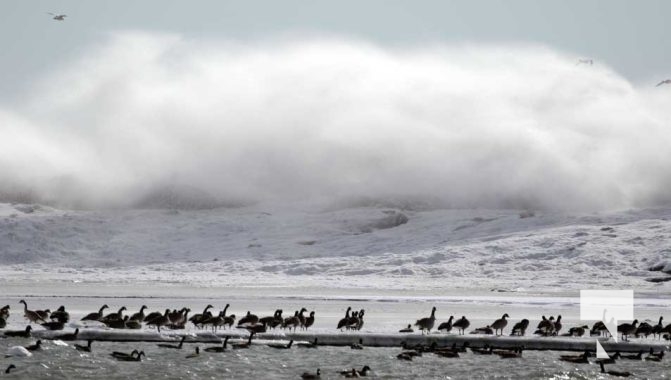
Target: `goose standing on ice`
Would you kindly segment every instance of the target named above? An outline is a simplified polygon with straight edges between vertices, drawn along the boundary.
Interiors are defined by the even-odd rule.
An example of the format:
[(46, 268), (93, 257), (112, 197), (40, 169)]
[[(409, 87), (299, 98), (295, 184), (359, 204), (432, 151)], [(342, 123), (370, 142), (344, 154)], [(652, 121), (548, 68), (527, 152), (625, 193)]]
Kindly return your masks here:
[(98, 312), (93, 312), (87, 315), (80, 320), (82, 321), (98, 321), (103, 318), (103, 311), (109, 306), (105, 303), (99, 310)]
[(340, 320), (337, 326), (337, 329), (340, 329), (342, 332), (342, 328), (346, 327), (349, 321), (350, 317), (350, 315), (351, 307), (348, 307), (346, 311), (345, 317)]
[(440, 324), (437, 330), (440, 331), (445, 330), (446, 333), (448, 333), (452, 330), (453, 326), (452, 324), (453, 318), (453, 316), (450, 316), (448, 321)]
[(24, 317), (29, 320), (29, 323), (33, 323), (46, 322), (36, 311), (30, 310), (28, 309), (27, 304), (25, 300), (20, 300), (19, 303), (23, 303), (24, 305)]
[(661, 334), (663, 329), (664, 329), (664, 326), (662, 322), (663, 320), (663, 316), (660, 316), (658, 324), (654, 326), (652, 331), (653, 335), (653, 338), (656, 334), (658, 337), (659, 338), (661, 338)]
[(134, 321), (142, 322), (144, 320), (145, 316), (144, 310), (148, 307), (146, 305), (142, 305), (142, 306), (139, 311), (140, 312), (135, 313), (131, 316), (129, 320)]
[(456, 329), (460, 330), (462, 336), (464, 334), (466, 327), (467, 329), (470, 325), (470, 321), (467, 320), (465, 316), (461, 316), (463, 317), (459, 320), (453, 323), (453, 327), (458, 328)]
[(496, 335), (500, 335), (497, 333), (500, 329), (501, 335), (503, 335), (503, 329), (507, 326), (507, 322), (506, 318), (509, 318), (509, 316), (506, 312), (502, 317), (503, 318), (496, 320), (493, 324), (492, 322), (491, 328), (493, 328)]
[(635, 334), (637, 329), (638, 320), (634, 320), (632, 324), (626, 323), (620, 324), (617, 328), (617, 332), (621, 333), (622, 335), (622, 339), (626, 341), (628, 340), (628, 336), (631, 335)]
[(160, 329), (162, 326), (166, 326), (169, 322), (168, 315), (170, 311), (170, 309), (166, 309), (164, 313), (164, 315), (162, 315), (151, 320), (151, 321), (147, 322), (147, 326), (152, 325), (156, 326), (158, 332), (160, 333)]
[(416, 321), (415, 325), (419, 327), (423, 334), (426, 329), (427, 333), (434, 327), (435, 321), (435, 317), (436, 307), (432, 308), (431, 316), (427, 318), (423, 318)]
[(511, 334), (511, 336), (516, 336), (514, 335), (520, 336), (524, 336), (529, 324), (529, 320), (527, 319), (523, 319), (523, 320), (519, 322), (514, 325)]
[[(309, 327), (310, 327), (314, 324), (315, 320), (315, 311), (311, 311), (309, 316), (306, 318), (303, 328), (307, 331)], [(363, 323), (363, 321), (361, 321), (361, 326)]]
[(60, 306), (56, 311), (52, 312), (49, 318), (53, 321), (54, 320), (64, 324), (65, 323), (69, 322), (69, 317), (70, 319), (69, 313), (66, 311), (64, 306)]

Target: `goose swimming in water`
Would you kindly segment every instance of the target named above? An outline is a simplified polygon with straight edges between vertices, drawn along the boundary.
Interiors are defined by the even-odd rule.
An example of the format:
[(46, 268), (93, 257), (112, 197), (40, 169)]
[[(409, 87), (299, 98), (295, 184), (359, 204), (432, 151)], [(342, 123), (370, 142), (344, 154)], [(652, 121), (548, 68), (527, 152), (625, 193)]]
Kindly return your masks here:
[(301, 376), (302, 379), (305, 380), (317, 380), (321, 379), (320, 373), (320, 369), (318, 368), (316, 372), (317, 373), (304, 372)]
[(200, 354), (200, 350), (198, 346), (195, 347), (195, 352), (186, 356), (185, 358), (194, 358), (199, 356)]
[(435, 323), (435, 317), (436, 307), (433, 307), (432, 310), (430, 317), (420, 319), (416, 321), (415, 326), (418, 326), (424, 335), (425, 330), (428, 334), (433, 327)]
[(407, 324), (409, 325), (406, 328), (399, 330), (399, 333), (413, 333), (414, 331), (411, 324)]
[(48, 330), (63, 330), (64, 326), (64, 323), (59, 321), (51, 321), (49, 322), (41, 323), (41, 326), (47, 329)]
[(371, 370), (371, 369), (368, 365), (364, 365), (361, 370), (356, 370), (356, 368), (351, 369), (353, 370), (348, 370), (340, 371), (340, 374), (346, 376), (349, 374), (353, 374), (354, 372), (359, 378), (359, 376), (364, 377), (368, 376), (368, 375)]
[(562, 355), (560, 356), (560, 360), (562, 361), (579, 364), (589, 364), (589, 360), (587, 359), (591, 356), (590, 355), (589, 351), (585, 351), (584, 353), (578, 356), (570, 355)]
[(296, 345), (301, 348), (317, 348), (318, 346), (318, 338), (315, 338), (313, 342), (306, 343), (306, 342), (297, 343)]
[(139, 353), (139, 351), (135, 349), (130, 354), (122, 352), (117, 351), (111, 352), (113, 353), (109, 354), (115, 358), (126, 358), (133, 357)]
[(187, 336), (182, 336), (181, 340), (180, 340), (179, 344), (176, 345), (172, 344), (157, 344), (158, 347), (165, 348), (178, 349), (182, 349), (184, 341), (185, 343), (186, 337)]
[(363, 339), (359, 339), (358, 343), (355, 343), (351, 344), (350, 348), (352, 349), (361, 350), (364, 348), (363, 343)]
[(494, 330), (495, 334), (498, 335), (497, 331), (500, 331), (502, 336), (503, 334), (503, 329), (507, 326), (507, 322), (506, 318), (509, 318), (509, 316), (506, 312), (502, 317), (502, 318), (495, 321), (491, 326)]
[(459, 320), (453, 323), (453, 327), (458, 329), (459, 330), (462, 336), (464, 333), (466, 328), (470, 327), (470, 322), (466, 318), (465, 316), (461, 316), (463, 317)]
[(32, 328), (29, 324), (24, 330), (5, 331), (4, 334), (5, 336), (14, 337), (22, 337), (27, 338), (31, 337), (31, 332)]
[(25, 347), (28, 351), (36, 351), (41, 350), (41, 344), (42, 344), (41, 340), (37, 340), (36, 343)]
[(607, 371), (606, 372), (603, 361), (599, 363), (601, 369), (601, 373), (606, 373), (612, 376), (621, 377), (628, 377), (632, 375), (630, 372), (624, 371), (619, 371), (611, 370)]
[(252, 332), (249, 336), (248, 340), (245, 342), (236, 343), (232, 344), (232, 347), (235, 349), (247, 349), (251, 347), (253, 336), (254, 338), (255, 333)]
[(48, 322), (42, 318), (36, 311), (30, 310), (28, 309), (27, 304), (25, 300), (20, 300), (19, 303), (23, 303), (24, 305), (24, 318), (29, 319), (29, 323), (33, 323)]
[(137, 353), (134, 357), (131, 353), (131, 356), (116, 356), (112, 355), (119, 361), (125, 361), (129, 362), (130, 361), (134, 361), (138, 362), (141, 361), (142, 356), (146, 356), (144, 352), (144, 351), (137, 352), (137, 349), (133, 352)]
[(293, 340), (290, 340), (288, 344), (267, 344), (267, 346), (276, 349), (290, 349), (293, 344)]
[(13, 364), (11, 364), (6, 368), (5, 373), (6, 374), (10, 374), (11, 370), (16, 368), (17, 367)]
[(98, 312), (93, 312), (87, 315), (80, 320), (82, 321), (98, 321), (103, 318), (103, 312), (107, 307), (108, 309), (108, 305), (104, 304), (99, 310)]
[(76, 350), (84, 352), (92, 352), (92, 344), (93, 340), (88, 338), (87, 345), (85, 346), (77, 344), (74, 345)]
[(203, 351), (210, 352), (225, 352), (227, 349), (227, 344), (230, 337), (228, 336), (226, 336), (223, 342), (222, 346), (218, 346), (208, 347)]

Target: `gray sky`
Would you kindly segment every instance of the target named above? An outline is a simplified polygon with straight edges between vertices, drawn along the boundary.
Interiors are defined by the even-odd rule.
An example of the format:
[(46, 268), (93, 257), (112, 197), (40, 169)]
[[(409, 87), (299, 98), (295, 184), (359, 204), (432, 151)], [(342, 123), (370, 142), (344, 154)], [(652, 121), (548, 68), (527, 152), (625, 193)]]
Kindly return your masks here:
[[(72, 0), (9, 0), (3, 2), (0, 14), (0, 43), (3, 49), (0, 64), (0, 101), (9, 102), (19, 97), (27, 82), (45, 75), (52, 69), (73, 60), (92, 46), (104, 39), (107, 32), (127, 29), (174, 32), (190, 37), (249, 39), (260, 39), (284, 35), (344, 35), (375, 42), (382, 45), (418, 45), (437, 42), (454, 43), (469, 43), (526, 42), (539, 43), (604, 62), (633, 81), (653, 81), (671, 75), (671, 29), (668, 25), (671, 12), (671, 0), (560, 0), (550, 1), (528, 0), (434, 0), (412, 1), (380, 0), (342, 0), (336, 1), (302, 0), (270, 1), (249, 0), (245, 1), (203, 0), (180, 1), (168, 0), (108, 0), (94, 1)], [(69, 15), (65, 22), (54, 21), (45, 13), (50, 11)]]

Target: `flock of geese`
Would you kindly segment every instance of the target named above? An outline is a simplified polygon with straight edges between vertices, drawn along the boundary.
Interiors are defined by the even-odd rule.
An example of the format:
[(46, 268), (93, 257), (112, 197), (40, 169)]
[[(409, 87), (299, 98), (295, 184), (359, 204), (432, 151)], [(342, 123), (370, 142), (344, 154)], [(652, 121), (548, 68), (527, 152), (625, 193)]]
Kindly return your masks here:
[[(138, 329), (144, 326), (155, 327), (159, 333), (163, 329), (184, 329), (187, 323), (192, 323), (195, 328), (215, 330), (235, 327), (249, 331), (248, 339), (228, 344), (230, 337), (226, 336), (221, 345), (204, 348), (204, 352), (224, 352), (230, 349), (249, 349), (255, 335), (275, 328), (308, 330), (315, 323), (315, 312), (302, 308), (287, 317), (283, 317), (283, 309), (276, 309), (272, 316), (259, 317), (249, 311), (236, 322), (236, 315), (226, 315), (230, 305), (226, 304), (219, 313), (212, 312), (213, 305), (207, 305), (202, 312), (189, 317), (190, 309), (186, 308), (144, 313), (148, 306), (144, 305), (133, 315), (123, 315), (127, 309), (124, 305), (115, 312), (104, 314), (109, 305), (104, 305), (99, 309), (84, 316), (80, 321), (101, 323), (113, 329)], [(487, 346), (480, 348), (471, 347), (467, 341), (459, 348), (455, 343), (450, 347), (438, 347), (437, 342), (427, 345), (410, 346), (404, 343), (396, 359), (410, 361), (426, 352), (449, 358), (457, 358), (469, 350), (476, 355), (495, 355), (507, 359), (521, 358), (525, 349), (522, 345), (511, 350)], [(19, 300), (23, 307), (23, 316), (29, 323), (24, 330), (12, 330), (3, 332), (5, 337), (31, 337), (32, 324), (38, 324), (48, 330), (62, 330), (70, 320), (70, 315), (62, 305), (56, 310), (30, 310), (25, 300)], [(610, 334), (603, 322), (597, 322), (591, 327), (584, 325), (565, 329), (561, 322), (562, 316), (543, 316), (533, 333), (541, 336), (601, 336)], [(625, 341), (632, 336), (671, 340), (671, 324), (665, 325), (661, 316), (655, 325), (635, 320), (631, 323), (620, 324), (616, 329)], [(605, 365), (623, 359), (658, 362), (664, 358), (664, 351), (657, 353), (651, 349), (646, 357), (642, 351), (635, 355), (624, 355), (617, 351), (609, 360), (598, 359), (602, 372), (615, 376), (630, 376), (629, 372), (606, 370)], [(365, 309), (354, 311), (349, 306), (344, 316), (335, 327), (339, 330), (361, 330), (364, 324)], [(436, 329), (440, 332), (454, 332), (463, 336), (472, 323), (464, 316), (457, 320), (451, 315), (448, 320), (439, 324)], [(502, 335), (509, 324), (509, 316), (506, 312), (502, 317), (485, 326), (472, 329), (468, 334), (481, 334)], [(430, 316), (416, 320), (414, 326), (423, 334), (430, 334), (436, 325), (436, 307), (433, 307)], [(41, 342), (39, 339), (35, 344), (11, 347), (8, 356), (31, 356), (31, 352), (41, 350)], [(131, 352), (111, 352), (111, 357), (119, 361), (140, 361), (147, 355), (139, 349)], [(270, 348), (285, 350), (293, 347), (308, 348), (317, 348), (319, 343), (315, 337), (314, 342), (297, 342), (291, 341), (287, 344), (266, 344)], [(524, 319), (512, 325), (510, 336), (525, 336), (529, 325), (529, 319)], [(591, 352), (587, 351), (578, 356), (562, 355), (558, 360), (574, 363), (589, 363)], [(364, 377), (372, 370), (365, 365), (360, 371), (355, 368), (340, 372), (344, 377)], [(50, 338), (66, 341), (78, 341), (79, 327), (72, 332), (54, 335)], [(0, 328), (5, 328), (10, 311), (10, 305), (0, 308)], [(157, 347), (165, 349), (182, 349), (186, 340), (185, 335), (178, 344), (159, 343)], [(88, 340), (87, 345), (73, 344), (78, 351), (91, 352), (93, 340)], [(304, 372), (302, 379), (320, 379), (321, 369), (316, 372)], [(363, 338), (351, 345), (351, 349), (364, 349)], [(196, 358), (202, 353), (199, 346), (185, 358)], [(410, 323), (406, 328), (399, 330), (399, 333), (413, 333), (413, 327)], [(16, 367), (12, 365), (6, 369), (7, 374)]]

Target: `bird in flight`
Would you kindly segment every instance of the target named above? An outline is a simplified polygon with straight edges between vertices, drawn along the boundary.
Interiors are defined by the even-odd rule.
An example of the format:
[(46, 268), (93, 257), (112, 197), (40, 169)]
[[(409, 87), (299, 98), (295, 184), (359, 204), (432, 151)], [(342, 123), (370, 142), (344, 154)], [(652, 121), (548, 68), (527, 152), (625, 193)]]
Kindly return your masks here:
[(577, 61), (576, 65), (584, 64), (593, 65), (593, 60), (591, 59), (578, 59), (578, 63)]
[(54, 16), (53, 18), (54, 20), (63, 21), (66, 19), (64, 18), (68, 16), (64, 14), (56, 14), (49, 12), (48, 13), (48, 14)]
[(657, 84), (656, 87), (658, 87), (665, 84), (671, 84), (671, 79), (668, 79), (664, 80)]

